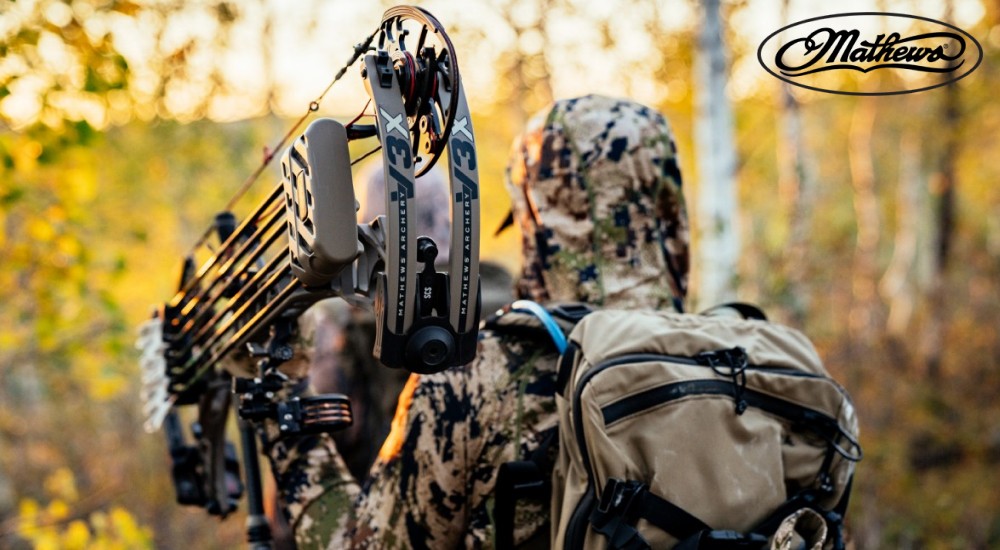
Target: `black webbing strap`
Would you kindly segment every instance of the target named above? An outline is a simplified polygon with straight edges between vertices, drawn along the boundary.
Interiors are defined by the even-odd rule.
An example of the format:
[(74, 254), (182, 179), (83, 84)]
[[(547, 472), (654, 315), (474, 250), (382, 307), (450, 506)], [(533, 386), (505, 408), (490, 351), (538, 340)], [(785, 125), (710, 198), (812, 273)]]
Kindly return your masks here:
[(750, 320), (768, 321), (766, 315), (759, 307), (748, 303), (740, 302), (729, 302), (714, 306), (702, 312), (701, 315), (711, 315), (717, 313), (721, 310), (727, 309), (731, 309), (737, 312), (743, 319)]
[(685, 510), (647, 490), (642, 497), (640, 517), (648, 521), (660, 529), (680, 539), (685, 538), (696, 532), (709, 529), (708, 526)]
[(624, 481), (611, 478), (605, 486), (599, 503), (589, 518), (593, 529), (607, 538), (609, 548), (633, 550), (642, 550), (650, 547), (635, 527), (639, 519), (643, 519), (681, 541), (711, 529), (700, 520), (681, 508), (661, 497), (650, 492), (645, 484), (634, 480)]
[(571, 340), (568, 343), (557, 364), (556, 392), (561, 396), (565, 396), (565, 389), (570, 377), (577, 353), (580, 350), (576, 343)]
[(843, 528), (843, 521), (846, 514), (853, 483), (853, 475), (851, 475), (845, 487), (844, 492), (840, 500), (830, 512), (824, 514), (824, 518), (827, 522), (829, 531), (832, 533), (833, 543), (833, 550), (844, 550), (845, 546)]
[(551, 496), (551, 474), (553, 467), (550, 457), (552, 450), (558, 443), (558, 428), (552, 428), (540, 434), (541, 442), (526, 460), (503, 463), (499, 467), (495, 484), (493, 520), (494, 524), (494, 548), (514, 548), (514, 518), (517, 501), (521, 499), (533, 499), (547, 503)]
[(854, 477), (850, 477), (839, 502), (830, 510), (823, 509), (818, 503), (822, 492), (812, 489), (804, 489), (786, 501), (769, 516), (754, 528), (753, 532), (769, 537), (775, 533), (783, 520), (800, 509), (807, 508), (817, 512), (826, 522), (833, 550), (844, 550), (843, 521), (848, 504)]
[(547, 476), (541, 472), (537, 464), (531, 461), (513, 461), (502, 464), (499, 468), (495, 484), (495, 496), (493, 517), (494, 521), (494, 547), (499, 548), (514, 548), (514, 517), (517, 500), (521, 498), (536, 498), (541, 499), (544, 495), (547, 482)]

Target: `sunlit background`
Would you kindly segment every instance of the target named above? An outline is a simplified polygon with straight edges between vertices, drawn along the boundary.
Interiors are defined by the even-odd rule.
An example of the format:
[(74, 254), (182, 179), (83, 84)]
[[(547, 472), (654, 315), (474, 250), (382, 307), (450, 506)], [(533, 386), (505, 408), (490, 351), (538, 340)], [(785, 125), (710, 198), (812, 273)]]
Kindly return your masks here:
[[(999, 102), (1000, 6), (978, 0), (842, 2), (780, 0), (721, 2), (722, 51), (706, 42), (704, 5), (690, 0), (440, 0), (420, 3), (446, 26), (454, 43), (476, 126), (483, 194), (483, 255), (517, 272), (517, 230), (492, 235), (508, 210), (502, 175), (511, 139), (529, 116), (555, 98), (591, 93), (630, 97), (656, 107), (669, 118), (677, 136), (688, 206), (695, 223), (693, 304), (702, 306), (728, 294), (762, 305), (772, 317), (803, 329), (814, 339), (830, 370), (850, 391), (858, 405), (866, 457), (859, 467), (848, 523), (858, 548), (1000, 548), (1000, 332), (1000, 124)], [(142, 433), (134, 342), (136, 326), (176, 288), (180, 259), (270, 150), (322, 92), (391, 3), (350, 1), (0, 0), (0, 548), (231, 548), (243, 544), (243, 517), (220, 521), (175, 504), (163, 438)], [(912, 95), (866, 97), (835, 95), (787, 87), (759, 67), (756, 52), (761, 40), (784, 25), (821, 14), (874, 9), (949, 21), (977, 38), (985, 52), (980, 68), (956, 84)], [(353, 119), (367, 100), (356, 65), (323, 98), (317, 115)], [(735, 199), (723, 221), (734, 240), (721, 242), (699, 215), (726, 202), (715, 190), (720, 178)], [(872, 92), (893, 85), (893, 75), (844, 76), (843, 89)], [(279, 180), (271, 165), (237, 206), (246, 209)], [(716, 94), (703, 69), (714, 47), (726, 60)], [(732, 115), (719, 138), (709, 112), (723, 106)], [(716, 155), (707, 144), (729, 147)], [(715, 170), (730, 159), (732, 170)]]

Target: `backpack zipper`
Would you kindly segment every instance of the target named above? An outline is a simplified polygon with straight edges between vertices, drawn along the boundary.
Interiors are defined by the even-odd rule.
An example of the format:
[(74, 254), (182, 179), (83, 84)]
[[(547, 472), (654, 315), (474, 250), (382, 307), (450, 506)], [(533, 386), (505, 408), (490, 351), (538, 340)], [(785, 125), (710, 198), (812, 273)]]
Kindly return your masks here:
[[(724, 380), (699, 379), (673, 383), (657, 387), (604, 406), (601, 410), (606, 426), (633, 414), (690, 395), (731, 395), (733, 382)], [(811, 428), (825, 439), (833, 438), (839, 433), (836, 419), (818, 411), (750, 389), (745, 389), (742, 396), (749, 406), (774, 414), (798, 424), (803, 424)]]

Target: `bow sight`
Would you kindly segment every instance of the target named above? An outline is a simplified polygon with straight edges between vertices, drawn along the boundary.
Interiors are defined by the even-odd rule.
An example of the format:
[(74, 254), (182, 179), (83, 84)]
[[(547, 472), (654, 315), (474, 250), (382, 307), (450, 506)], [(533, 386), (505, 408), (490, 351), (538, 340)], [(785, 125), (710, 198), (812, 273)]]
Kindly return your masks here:
[[(185, 258), (178, 292), (159, 310), (140, 337), (148, 429), (156, 429), (166, 420), (179, 501), (200, 505), (223, 517), (232, 510), (243, 489), (233, 452), (224, 440), (225, 417), (234, 395), (241, 422), (250, 512), (250, 542), (265, 545), (269, 538), (262, 520), (253, 433), (266, 421), (275, 421), (284, 434), (337, 430), (351, 423), (350, 403), (340, 394), (278, 400), (289, 382), (277, 368), (295, 356), (292, 346), (299, 315), (318, 300), (335, 296), (375, 311), (377, 332), (374, 353), (384, 365), (426, 374), (469, 362), (475, 354), (479, 315), (479, 207), (477, 161), (470, 116), (452, 43), (436, 18), (415, 6), (388, 9), (377, 31), (357, 47), (349, 65), (363, 55), (361, 74), (374, 108), (375, 125), (343, 124), (331, 119), (316, 119), (281, 157), (282, 180), (242, 222), (229, 210), (218, 214), (212, 229), (221, 244), (211, 251), (203, 238)], [(452, 236), (448, 273), (435, 272), (436, 242), (413, 233), (410, 216), (416, 200), (414, 180), (436, 164), (446, 148), (450, 167)], [(348, 142), (373, 137), (380, 143), (386, 179), (386, 215), (358, 225)], [(200, 417), (193, 428), (196, 446), (186, 445), (176, 408), (197, 403)], [(255, 373), (225, 365), (255, 363)], [(196, 268), (198, 255), (207, 258)]]

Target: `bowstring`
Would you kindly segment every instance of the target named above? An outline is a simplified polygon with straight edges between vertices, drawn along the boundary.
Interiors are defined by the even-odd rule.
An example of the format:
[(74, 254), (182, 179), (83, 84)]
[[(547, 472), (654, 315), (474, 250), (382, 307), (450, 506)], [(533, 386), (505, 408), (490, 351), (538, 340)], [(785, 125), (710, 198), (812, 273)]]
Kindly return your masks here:
[[(276, 152), (281, 150), (287, 142), (310, 116), (318, 110), (321, 102), (336, 83), (343, 77), (346, 72), (369, 47), (380, 30), (376, 30), (363, 41), (355, 45), (352, 55), (345, 65), (338, 71), (326, 87), (314, 100), (309, 103), (307, 110), (288, 130), (275, 145), (269, 148), (265, 146), (263, 159), (256, 169), (248, 176), (225, 206), (224, 210), (230, 211), (249, 189), (273, 160)], [(210, 226), (199, 238), (192, 247), (192, 251), (205, 244), (212, 233), (214, 227)], [(365, 158), (375, 151), (365, 154)], [(361, 114), (367, 109), (367, 103)]]

